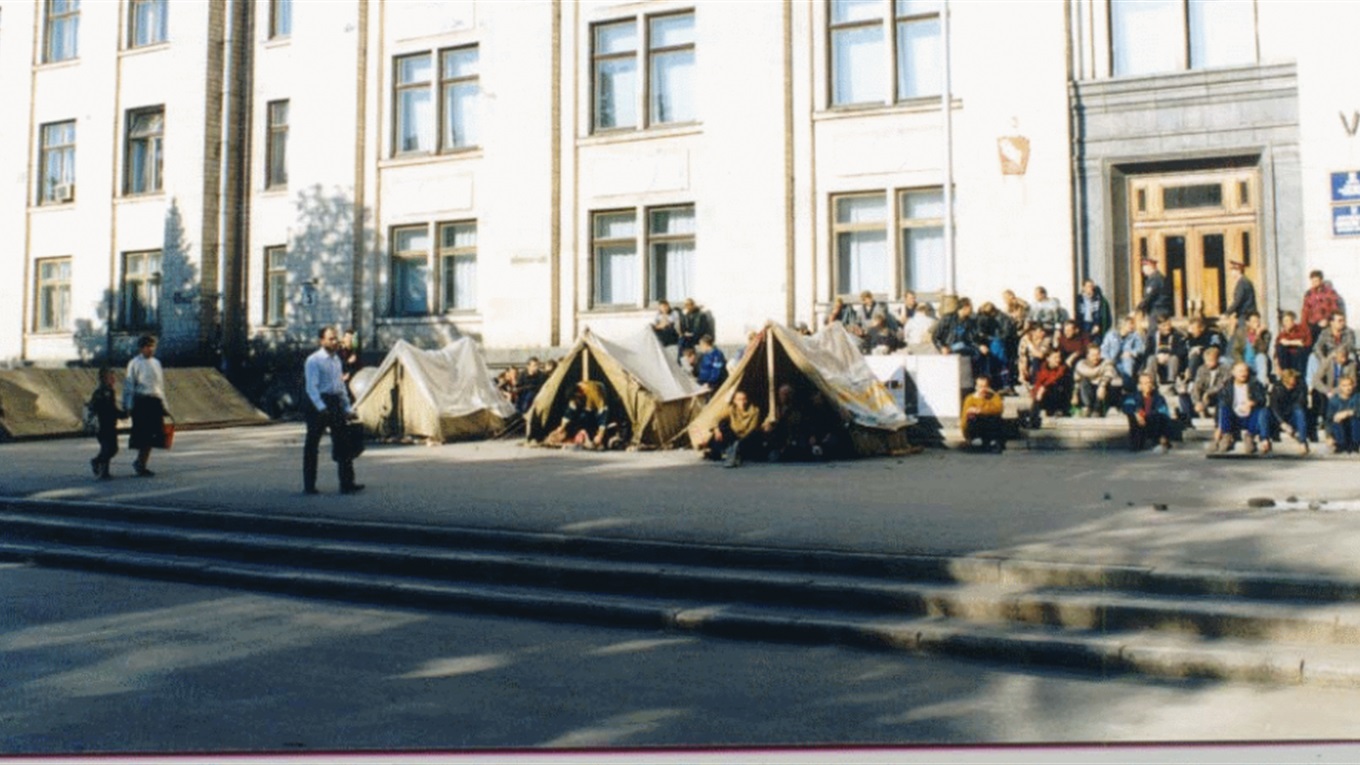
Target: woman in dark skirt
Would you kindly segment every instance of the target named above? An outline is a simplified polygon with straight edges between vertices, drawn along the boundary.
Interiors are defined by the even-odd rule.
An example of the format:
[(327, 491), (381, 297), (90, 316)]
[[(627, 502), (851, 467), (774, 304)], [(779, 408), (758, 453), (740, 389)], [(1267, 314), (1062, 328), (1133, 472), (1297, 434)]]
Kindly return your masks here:
[(125, 407), (131, 414), (132, 421), (129, 448), (138, 452), (133, 466), (137, 475), (147, 477), (154, 475), (147, 466), (152, 448), (165, 448), (164, 418), (167, 414), (164, 402), (164, 374), (159, 361), (154, 358), (157, 342), (155, 337), (146, 334), (139, 339), (139, 353), (129, 362), (123, 394)]

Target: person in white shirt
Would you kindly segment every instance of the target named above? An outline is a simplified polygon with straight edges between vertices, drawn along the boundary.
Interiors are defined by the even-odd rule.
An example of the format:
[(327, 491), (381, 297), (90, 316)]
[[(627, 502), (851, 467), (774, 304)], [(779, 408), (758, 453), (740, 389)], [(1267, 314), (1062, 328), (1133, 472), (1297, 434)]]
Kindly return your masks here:
[(326, 431), (330, 431), (333, 455), (338, 466), (341, 493), (348, 494), (361, 491), (365, 486), (355, 482), (353, 458), (344, 439), (344, 424), (355, 416), (344, 380), (342, 360), (338, 354), (339, 340), (334, 327), (324, 327), (319, 333), (319, 349), (308, 357), (304, 367), (305, 389), (306, 394), (303, 404), (307, 426), (304, 444), (304, 494), (319, 494), (316, 487), (318, 454), (321, 437)]
[(169, 413), (165, 405), (164, 374), (160, 363), (154, 356), (157, 345), (157, 338), (145, 334), (138, 341), (139, 352), (128, 364), (123, 394), (124, 409), (130, 412), (132, 423), (128, 447), (139, 454), (133, 464), (136, 475), (144, 477), (155, 475), (147, 466), (152, 448), (165, 448), (164, 418)]

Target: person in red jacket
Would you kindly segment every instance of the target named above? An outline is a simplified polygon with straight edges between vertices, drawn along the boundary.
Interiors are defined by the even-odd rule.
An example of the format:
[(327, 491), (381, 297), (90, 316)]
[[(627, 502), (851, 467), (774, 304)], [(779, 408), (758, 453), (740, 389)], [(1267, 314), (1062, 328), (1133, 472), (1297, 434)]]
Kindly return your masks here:
[(1313, 270), (1309, 277), (1310, 285), (1304, 296), (1300, 318), (1309, 328), (1313, 336), (1317, 337), (1326, 330), (1333, 315), (1343, 310), (1341, 298), (1329, 282), (1325, 281), (1322, 270)]
[(1043, 363), (1036, 372), (1031, 390), (1032, 402), (1027, 427), (1036, 428), (1041, 425), (1043, 413), (1052, 416), (1062, 416), (1067, 414), (1071, 406), (1072, 390), (1072, 381), (1069, 367), (1064, 363), (1062, 350), (1052, 348), (1046, 355)]

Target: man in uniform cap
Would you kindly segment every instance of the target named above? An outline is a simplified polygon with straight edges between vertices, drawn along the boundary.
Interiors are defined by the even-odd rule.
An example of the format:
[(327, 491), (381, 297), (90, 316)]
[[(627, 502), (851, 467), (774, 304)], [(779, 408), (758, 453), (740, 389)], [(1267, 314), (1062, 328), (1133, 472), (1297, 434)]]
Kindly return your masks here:
[(1157, 261), (1144, 258), (1142, 262), (1143, 282), (1143, 294), (1142, 299), (1137, 306), (1137, 310), (1146, 316), (1155, 317), (1170, 316), (1173, 312), (1173, 300), (1170, 288), (1165, 278), (1157, 268)]
[(1255, 287), (1245, 275), (1244, 270), (1245, 264), (1241, 261), (1234, 260), (1229, 262), (1230, 269), (1237, 274), (1237, 279), (1232, 300), (1225, 313), (1241, 321), (1251, 314), (1258, 313)]

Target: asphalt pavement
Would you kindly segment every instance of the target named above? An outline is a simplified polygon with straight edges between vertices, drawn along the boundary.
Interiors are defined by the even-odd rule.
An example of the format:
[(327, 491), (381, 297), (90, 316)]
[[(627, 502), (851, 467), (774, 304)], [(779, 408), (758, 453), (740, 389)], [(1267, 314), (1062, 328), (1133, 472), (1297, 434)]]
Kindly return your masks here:
[[(1360, 466), (1354, 456), (1208, 459), (1196, 448), (1177, 449), (1166, 455), (1073, 451), (1009, 452), (1000, 456), (934, 449), (919, 455), (806, 465), (749, 463), (738, 469), (723, 469), (688, 451), (591, 453), (542, 449), (507, 440), (441, 445), (372, 445), (357, 465), (364, 492), (342, 497), (323, 445), (321, 496), (301, 494), (301, 424), (180, 433), (173, 450), (153, 455), (154, 478), (133, 478), (126, 450), (114, 462), (115, 481), (94, 481), (87, 462), (97, 449), (92, 439), (0, 443), (0, 496), (158, 506), (295, 516), (797, 549), (978, 556), (1115, 565), (1270, 571), (1360, 580), (1360, 515), (1307, 509), (1309, 501), (1360, 499)], [(1259, 499), (1294, 500), (1289, 509), (1249, 506)]]

